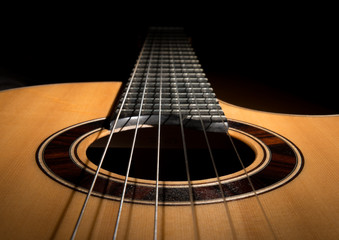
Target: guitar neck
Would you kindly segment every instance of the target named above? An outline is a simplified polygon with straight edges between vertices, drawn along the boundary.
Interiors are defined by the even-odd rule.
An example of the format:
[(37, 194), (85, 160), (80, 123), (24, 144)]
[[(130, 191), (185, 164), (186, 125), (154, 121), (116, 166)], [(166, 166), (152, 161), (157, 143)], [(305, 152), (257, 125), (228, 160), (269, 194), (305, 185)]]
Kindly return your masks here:
[(129, 118), (138, 116), (140, 111), (142, 116), (155, 116), (160, 114), (169, 118), (174, 119), (179, 116), (183, 121), (196, 120), (208, 123), (226, 121), (224, 114), (207, 79), (190, 43), (182, 28), (151, 28), (147, 37), (136, 64), (127, 83), (115, 112), (113, 118), (118, 115), (123, 118)]

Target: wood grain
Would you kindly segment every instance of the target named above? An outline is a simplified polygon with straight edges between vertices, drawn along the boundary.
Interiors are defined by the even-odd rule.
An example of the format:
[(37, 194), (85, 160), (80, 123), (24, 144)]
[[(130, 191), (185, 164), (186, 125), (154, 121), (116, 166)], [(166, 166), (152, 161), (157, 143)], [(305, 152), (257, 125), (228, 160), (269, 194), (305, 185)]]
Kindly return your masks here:
[[(196, 227), (200, 239), (273, 239), (275, 234), (277, 239), (336, 239), (339, 234), (337, 223), (339, 219), (339, 189), (337, 185), (339, 178), (338, 170), (339, 166), (339, 116), (305, 116), (274, 114), (241, 108), (223, 102), (221, 105), (227, 117), (255, 124), (276, 132), (290, 140), (302, 151), (305, 159), (305, 166), (300, 175), (293, 181), (276, 190), (263, 194), (258, 197), (273, 230), (273, 234), (255, 197), (227, 203), (227, 209), (223, 203), (194, 206), (198, 222), (193, 222), (191, 206), (168, 206), (159, 208), (159, 239), (193, 239)], [(1, 134), (0, 173), (0, 234), (3, 239), (66, 239), (70, 237), (85, 195), (67, 188), (46, 176), (36, 164), (36, 151), (44, 139), (63, 128), (85, 121), (106, 116), (115, 98), (121, 84), (117, 82), (66, 84), (32, 87), (0, 92), (0, 128)], [(112, 238), (119, 202), (92, 197), (79, 230), (78, 239), (103, 239)], [(118, 239), (151, 239), (153, 234), (153, 216), (154, 206), (137, 204), (125, 204), (118, 234)]]

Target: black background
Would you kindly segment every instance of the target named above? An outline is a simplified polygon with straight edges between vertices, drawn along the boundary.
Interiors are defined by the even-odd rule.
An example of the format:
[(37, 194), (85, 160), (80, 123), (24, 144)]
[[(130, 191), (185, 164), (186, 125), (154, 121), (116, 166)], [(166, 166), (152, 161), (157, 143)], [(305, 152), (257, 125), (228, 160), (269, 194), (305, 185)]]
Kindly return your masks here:
[(109, 6), (75, 4), (57, 5), (15, 6), (7, 9), (3, 7), (3, 16), (1, 34), (0, 82), (3, 88), (54, 83), (100, 81), (127, 81), (139, 52), (148, 26), (183, 26), (192, 38), (192, 43), (198, 57), (217, 95), (221, 99), (234, 104), (255, 109), (279, 112), (312, 114), (321, 113), (339, 113), (337, 101), (338, 55), (336, 29), (336, 17), (333, 6), (302, 4), (281, 5), (277, 4), (250, 5), (242, 3), (237, 6), (226, 3), (215, 5), (203, 3), (199, 5), (172, 1), (155, 5), (142, 3), (137, 5), (130, 3), (123, 7), (113, 4)]

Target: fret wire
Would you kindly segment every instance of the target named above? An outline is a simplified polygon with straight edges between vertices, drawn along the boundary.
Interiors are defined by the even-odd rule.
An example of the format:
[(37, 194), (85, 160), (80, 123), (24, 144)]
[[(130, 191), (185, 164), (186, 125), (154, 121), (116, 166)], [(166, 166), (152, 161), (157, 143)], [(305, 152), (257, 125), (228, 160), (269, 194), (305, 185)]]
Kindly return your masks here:
[[(114, 232), (113, 239), (114, 240), (118, 237), (117, 236), (120, 220), (122, 212), (122, 209), (126, 192), (128, 179), (131, 165), (134, 151), (135, 147), (136, 139), (139, 127), (140, 120), (143, 104), (144, 96), (143, 94), (141, 101), (139, 112), (138, 116), (135, 130), (133, 139), (132, 146), (129, 159), (125, 177), (123, 190), (119, 207), (116, 223)], [(146, 91), (147, 81), (147, 77), (146, 77), (144, 89), (144, 94)], [(152, 54), (150, 57), (151, 60), (152, 56)], [(151, 61), (150, 64), (151, 66)]]

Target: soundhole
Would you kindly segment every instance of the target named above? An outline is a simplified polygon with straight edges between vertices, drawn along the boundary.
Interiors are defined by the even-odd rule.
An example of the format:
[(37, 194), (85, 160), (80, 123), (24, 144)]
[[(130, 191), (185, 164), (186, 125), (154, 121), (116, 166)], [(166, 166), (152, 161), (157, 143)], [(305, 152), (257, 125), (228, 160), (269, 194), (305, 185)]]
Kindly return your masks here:
[[(199, 180), (212, 178), (216, 177), (211, 155), (212, 154), (215, 164), (219, 176), (227, 175), (242, 170), (243, 168), (231, 143), (228, 136), (224, 133), (208, 132), (207, 137), (211, 149), (210, 153), (203, 131), (189, 129), (185, 129), (184, 134), (185, 139), (189, 173), (191, 180)], [(184, 150), (181, 131), (179, 126), (162, 126), (161, 130), (160, 149), (159, 179), (162, 181), (187, 181), (187, 174)], [(156, 180), (157, 160), (158, 127), (150, 127), (148, 128), (139, 128), (137, 136), (129, 176), (131, 177), (150, 180)], [(126, 175), (135, 129), (130, 130), (121, 131), (114, 134), (101, 168), (111, 172), (122, 175)], [(88, 148), (86, 153), (90, 161), (98, 165), (109, 137), (103, 137), (93, 142)], [(245, 167), (249, 166), (255, 160), (255, 153), (248, 145), (238, 139), (233, 139), (236, 147), (241, 156), (242, 161)]]

